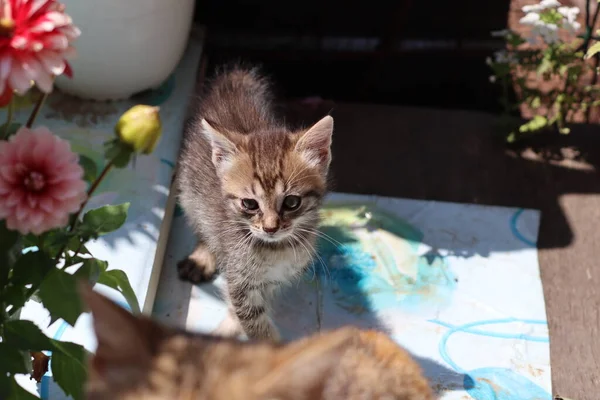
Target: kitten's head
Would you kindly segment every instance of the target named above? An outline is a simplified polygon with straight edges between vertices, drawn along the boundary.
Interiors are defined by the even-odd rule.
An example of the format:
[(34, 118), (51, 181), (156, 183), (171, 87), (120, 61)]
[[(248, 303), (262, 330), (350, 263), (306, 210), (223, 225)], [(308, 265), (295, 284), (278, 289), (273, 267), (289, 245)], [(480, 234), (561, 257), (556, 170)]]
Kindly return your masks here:
[(230, 223), (235, 227), (241, 225), (251, 233), (252, 237), (268, 243), (284, 242), (315, 228), (318, 218), (318, 208), (326, 190), (328, 169), (331, 159), (331, 148), (333, 125), (333, 118), (327, 115), (310, 128), (299, 132), (290, 132), (283, 128), (249, 134), (242, 134), (226, 131), (206, 120), (201, 120), (201, 128), (212, 147), (212, 160), (220, 179), (223, 192), (227, 200)]
[(268, 343), (247, 343), (221, 338), (187, 333), (168, 328), (143, 317), (135, 317), (106, 298), (96, 293), (86, 284), (81, 291), (84, 299), (91, 310), (98, 344), (95, 355), (90, 359), (86, 391), (88, 400), (264, 400), (268, 399), (291, 400), (307, 400), (317, 398), (324, 389), (326, 380), (336, 371), (341, 357), (354, 336), (354, 330), (349, 328), (336, 331), (315, 340), (304, 340), (285, 346)]

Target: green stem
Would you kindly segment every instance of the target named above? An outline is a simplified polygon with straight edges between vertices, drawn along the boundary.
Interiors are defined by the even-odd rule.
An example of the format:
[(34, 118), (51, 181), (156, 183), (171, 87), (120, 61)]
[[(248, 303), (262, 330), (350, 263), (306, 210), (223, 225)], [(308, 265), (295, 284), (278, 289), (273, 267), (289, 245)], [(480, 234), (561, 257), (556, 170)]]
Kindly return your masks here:
[(49, 94), (44, 92), (36, 104), (26, 124), (26, 128), (31, 128), (41, 109), (45, 101)]
[[(82, 204), (77, 212), (74, 216), (70, 225), (67, 232), (73, 232), (79, 222), (79, 218), (87, 204), (92, 195), (106, 176), (113, 166), (113, 160), (107, 163), (107, 164), (88, 190), (86, 199)], [(67, 248), (65, 244), (57, 254), (55, 258), (55, 264), (57, 264), (60, 258)]]
[[(75, 216), (68, 229), (69, 232), (71, 232), (75, 229), (79, 219), (79, 217), (87, 204), (89, 199), (94, 192), (113, 166), (113, 161), (110, 161), (105, 167), (101, 173), (91, 186), (87, 193), (87, 198), (81, 206)], [(62, 254), (66, 251), (66, 246), (65, 244), (57, 254), (55, 258), (55, 265), (58, 264)], [(31, 287), (25, 296), (27, 302), (33, 294), (37, 291), (38, 287)], [(14, 309), (9, 312), (9, 316), (13, 315), (18, 309)], [(77, 252), (80, 250), (81, 246), (80, 246)]]
[(9, 137), (8, 136), (14, 115), (14, 100), (11, 100), (8, 105), (7, 114), (7, 118), (2, 138), (5, 140)]

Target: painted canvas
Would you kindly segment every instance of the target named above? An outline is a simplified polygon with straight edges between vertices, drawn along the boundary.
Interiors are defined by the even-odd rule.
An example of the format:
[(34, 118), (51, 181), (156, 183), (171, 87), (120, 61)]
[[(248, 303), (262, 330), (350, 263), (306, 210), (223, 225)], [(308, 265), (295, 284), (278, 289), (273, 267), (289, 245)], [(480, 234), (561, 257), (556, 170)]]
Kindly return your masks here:
[[(538, 266), (536, 244), (539, 221), (539, 211), (343, 194), (332, 194), (323, 211), (317, 249), (299, 247), (295, 250), (315, 253), (314, 262), (301, 281), (281, 293), (273, 318), (285, 338), (290, 339), (348, 324), (384, 330), (411, 352), (420, 363), (440, 398), (446, 400), (498, 400), (551, 399), (551, 383), (548, 336), (543, 295)], [(153, 313), (170, 324), (185, 325), (189, 330), (211, 332), (225, 316), (225, 308), (219, 293), (220, 277), (213, 283), (194, 286), (177, 281), (176, 262), (186, 256), (194, 247), (194, 239), (180, 214), (174, 221)]]

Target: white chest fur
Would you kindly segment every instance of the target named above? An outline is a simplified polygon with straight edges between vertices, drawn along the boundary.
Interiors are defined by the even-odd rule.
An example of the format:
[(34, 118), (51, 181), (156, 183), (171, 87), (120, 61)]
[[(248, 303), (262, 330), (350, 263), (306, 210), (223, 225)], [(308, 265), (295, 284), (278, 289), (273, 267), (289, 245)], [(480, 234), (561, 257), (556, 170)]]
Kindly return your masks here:
[(284, 284), (289, 283), (296, 279), (304, 270), (310, 259), (309, 254), (303, 249), (290, 249), (292, 248), (278, 251), (270, 251), (263, 253), (260, 262), (260, 268), (263, 273), (262, 280), (266, 283)]

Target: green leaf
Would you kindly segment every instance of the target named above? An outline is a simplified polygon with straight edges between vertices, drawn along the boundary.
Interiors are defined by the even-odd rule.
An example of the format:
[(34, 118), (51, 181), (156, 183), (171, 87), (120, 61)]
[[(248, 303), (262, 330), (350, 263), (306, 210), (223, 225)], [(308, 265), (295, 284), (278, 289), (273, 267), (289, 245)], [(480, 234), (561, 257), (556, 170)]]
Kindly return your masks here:
[(79, 155), (79, 163), (84, 170), (84, 179), (88, 182), (92, 182), (96, 180), (97, 174), (97, 167), (95, 161), (88, 157), (84, 155)]
[(93, 284), (97, 283), (101, 274), (107, 270), (108, 264), (106, 261), (99, 260), (94, 258), (89, 258), (87, 259), (82, 259), (83, 264), (73, 275), (77, 280), (86, 279), (89, 283)]
[(122, 168), (126, 167), (129, 163), (134, 152), (133, 149), (123, 143), (117, 138), (104, 142), (105, 154), (105, 159), (112, 161), (113, 165), (118, 168)]
[(58, 384), (65, 394), (72, 396), (76, 400), (84, 400), (84, 385), (87, 379), (86, 370), (86, 360), (87, 352), (83, 347), (75, 343), (54, 341), (55, 347), (60, 350), (54, 352), (51, 359), (51, 366), (54, 381)]
[(8, 230), (4, 221), (0, 220), (0, 288), (5, 285), (9, 275), (10, 268), (14, 260), (14, 247), (19, 239), (19, 235), (16, 231)]
[(125, 203), (118, 205), (109, 205), (88, 211), (84, 216), (80, 228), (83, 232), (101, 235), (112, 232), (120, 228), (125, 223), (130, 203)]
[(141, 312), (138, 301), (127, 276), (122, 270), (110, 270), (102, 273), (97, 283), (103, 284), (119, 291), (125, 298), (132, 310), (136, 314)]
[(53, 320), (60, 318), (64, 319), (66, 322), (73, 326), (83, 311), (83, 309), (78, 291), (76, 278), (67, 272), (55, 268), (46, 278), (41, 285), (38, 294), (44, 305), (48, 310)]
[(10, 346), (16, 349), (31, 351), (50, 351), (54, 350), (53, 342), (42, 332), (40, 328), (31, 321), (23, 320), (16, 320), (14, 321), (10, 321), (5, 324), (4, 337), (5, 342)]
[(14, 314), (17, 310), (23, 307), (27, 300), (27, 288), (23, 286), (15, 286), (11, 284), (5, 288), (4, 293), (2, 299), (7, 307), (12, 305), (12, 308), (6, 310), (10, 312), (10, 314)]
[(584, 58), (587, 59), (588, 59), (600, 52), (600, 42), (597, 42), (590, 46)]
[(9, 249), (17, 242), (19, 236), (18, 232), (10, 230), (6, 227), (5, 221), (0, 221), (0, 250), (4, 250)]
[(524, 124), (519, 127), (519, 131), (523, 133), (528, 132), (534, 132), (542, 129), (548, 126), (548, 121), (546, 117), (540, 115), (536, 115), (533, 119)]
[(569, 134), (570, 132), (570, 128), (566, 127), (559, 127), (559, 133), (565, 135)]
[(40, 399), (23, 388), (12, 378), (11, 381), (12, 381), (10, 390), (10, 394), (6, 400), (40, 400)]
[(37, 251), (35, 252), (29, 252), (19, 257), (14, 266), (11, 282), (15, 285), (22, 285), (31, 284), (37, 287), (43, 280), (46, 276), (55, 266), (54, 261), (48, 255), (41, 251)]
[(0, 374), (6, 376), (6, 373), (14, 374), (21, 373), (28, 373), (22, 353), (16, 348), (7, 343), (0, 342)]

